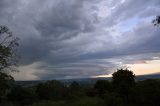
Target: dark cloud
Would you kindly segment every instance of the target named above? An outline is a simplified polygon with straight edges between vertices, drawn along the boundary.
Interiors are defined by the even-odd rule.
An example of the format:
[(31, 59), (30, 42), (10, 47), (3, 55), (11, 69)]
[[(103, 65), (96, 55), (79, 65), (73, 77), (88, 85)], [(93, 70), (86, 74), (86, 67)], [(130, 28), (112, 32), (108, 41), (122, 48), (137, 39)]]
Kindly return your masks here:
[(82, 77), (88, 77), (112, 73), (114, 69), (118, 68), (122, 65), (135, 63), (139, 61), (143, 61), (154, 60), (154, 57), (159, 57), (160, 49), (159, 50), (160, 42), (159, 44), (160, 35), (159, 37), (160, 32), (159, 28), (153, 26), (151, 22), (153, 18), (160, 12), (160, 4), (159, 0), (140, 0), (136, 1), (132, 0), (117, 0), (109, 1), (101, 0), (103, 1), (95, 0), (57, 0), (34, 0), (30, 1), (22, 0), (0, 0), (0, 15), (1, 13), (0, 22), (1, 24), (6, 25), (10, 28), (14, 35), (20, 37), (20, 42), (19, 53), (21, 56), (20, 63), (20, 67), (21, 71), (32, 70), (27, 72), (33, 75), (32, 79), (33, 78), (42, 79)]
[(48, 10), (44, 12), (42, 17), (38, 20), (37, 21), (36, 25), (35, 25), (37, 29), (41, 34), (44, 37), (53, 37), (54, 40), (61, 39), (63, 39), (70, 38), (70, 37), (78, 35), (80, 33), (93, 31), (94, 26), (93, 26), (92, 22), (92, 18), (89, 18), (85, 12), (84, 8), (83, 7), (83, 1), (76, 2), (75, 0), (72, 4), (72, 2), (65, 1), (61, 2), (56, 2), (53, 7), (52, 7)]

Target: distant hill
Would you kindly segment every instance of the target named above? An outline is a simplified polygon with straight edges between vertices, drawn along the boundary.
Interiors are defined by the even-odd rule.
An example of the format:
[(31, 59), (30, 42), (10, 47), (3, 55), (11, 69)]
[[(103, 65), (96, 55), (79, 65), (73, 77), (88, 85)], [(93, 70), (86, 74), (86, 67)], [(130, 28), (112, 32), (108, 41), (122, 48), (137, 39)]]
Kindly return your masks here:
[[(62, 79), (58, 80), (60, 81), (65, 85), (69, 85), (74, 81), (78, 82), (80, 84), (85, 86), (85, 85), (89, 86), (89, 85), (93, 86), (91, 85), (96, 84), (94, 83), (98, 80), (111, 80), (111, 78), (80, 78), (76, 79)], [(26, 86), (30, 86), (40, 83), (48, 81), (49, 80), (37, 80), (35, 81), (16, 81), (16, 84), (19, 85)]]
[[(74, 81), (78, 82), (80, 84), (85, 86), (85, 85), (89, 86), (90, 85), (91, 86), (96, 83), (97, 80), (107, 80), (111, 81), (112, 78), (110, 77), (106, 78), (102, 77), (103, 78), (86, 78), (72, 79), (62, 79), (58, 80), (60, 81), (66, 85), (68, 85), (72, 83)], [(160, 73), (154, 73), (156, 74), (141, 75), (136, 76), (135, 80), (138, 81), (140, 81), (148, 79), (160, 79)], [(24, 86), (31, 86), (42, 82), (46, 82), (48, 80), (39, 80), (35, 81), (16, 81), (16, 84)]]
[(140, 75), (136, 76), (136, 81), (139, 81), (149, 79), (160, 79), (160, 73), (153, 73), (155, 74), (142, 75)]

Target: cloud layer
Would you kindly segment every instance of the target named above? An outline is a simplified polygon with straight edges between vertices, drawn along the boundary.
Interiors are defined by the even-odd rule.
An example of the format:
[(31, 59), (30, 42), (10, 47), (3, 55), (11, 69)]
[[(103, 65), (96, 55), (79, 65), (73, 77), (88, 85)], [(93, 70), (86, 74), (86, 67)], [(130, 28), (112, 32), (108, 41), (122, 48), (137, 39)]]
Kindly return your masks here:
[(26, 76), (19, 78), (16, 74), (16, 78), (22, 80), (65, 78), (73, 78), (90, 77), (112, 73), (117, 68), (123, 65), (152, 60), (159, 59), (160, 53), (160, 45), (159, 38), (160, 30), (158, 27), (154, 27), (151, 22), (154, 17), (160, 13), (160, 0), (137, 0), (139, 1), (131, 0), (107, 0), (109, 1), (101, 0), (102, 1), (96, 0), (48, 0), (15, 0), (14, 2), (11, 0), (0, 0), (0, 25), (6, 25), (10, 28), (14, 35), (18, 36), (21, 40), (20, 42), (19, 53), (21, 57), (19, 68), (20, 70), (19, 76), (23, 75), (25, 73)]

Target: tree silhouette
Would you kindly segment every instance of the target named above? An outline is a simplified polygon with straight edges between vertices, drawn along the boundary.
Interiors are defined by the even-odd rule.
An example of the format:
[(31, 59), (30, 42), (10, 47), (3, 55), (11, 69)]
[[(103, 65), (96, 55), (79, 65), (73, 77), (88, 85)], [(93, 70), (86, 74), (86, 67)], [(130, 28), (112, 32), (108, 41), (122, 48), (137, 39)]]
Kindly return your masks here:
[(59, 99), (62, 95), (63, 89), (64, 87), (62, 83), (58, 81), (54, 80), (50, 81), (48, 81), (44, 83), (41, 83), (37, 85), (36, 93), (37, 93), (40, 99), (48, 100), (55, 99)]
[(7, 89), (8, 91), (11, 87), (14, 81), (13, 77), (4, 73), (0, 72), (0, 101), (6, 96), (7, 92)]
[(79, 91), (80, 87), (80, 86), (78, 82), (75, 81), (71, 83), (70, 88), (73, 92), (77, 92), (78, 89)]
[(17, 37), (13, 37), (12, 33), (9, 30), (6, 26), (0, 26), (0, 97), (1, 99), (5, 96), (7, 91), (11, 86), (11, 85), (14, 81), (13, 77), (8, 74), (8, 70), (12, 70), (13, 71), (14, 69), (10, 67), (16, 65), (17, 61), (16, 54), (16, 48), (18, 45), (18, 39)]
[(28, 87), (24, 87), (17, 85), (13, 87), (10, 92), (7, 96), (8, 96), (8, 100), (12, 101), (13, 102), (19, 102), (22, 106), (26, 104), (30, 104), (34, 101), (36, 101), (36, 93), (33, 91), (34, 90)]
[(115, 71), (112, 75), (113, 80), (112, 81), (114, 85), (114, 86), (118, 86), (122, 84), (124, 84), (128, 86), (133, 86), (135, 83), (135, 78), (134, 80), (135, 76), (132, 71), (131, 71), (127, 69), (118, 69), (116, 73)]
[(98, 80), (94, 86), (94, 87), (97, 91), (100, 96), (104, 94), (108, 91), (111, 91), (112, 89), (111, 83), (109, 81), (105, 80)]
[(70, 96), (71, 98), (75, 98), (79, 97), (83, 95), (83, 88), (82, 87), (78, 82), (74, 81), (70, 84), (69, 88), (70, 92)]
[(157, 16), (153, 21), (153, 23), (155, 26), (160, 25), (160, 16)]
[(3, 70), (7, 68), (12, 69), (8, 67), (16, 65), (17, 61), (17, 58), (16, 49), (18, 45), (18, 40), (19, 40), (18, 38), (13, 36), (12, 34), (6, 26), (0, 26), (0, 71), (5, 71)]
[(134, 86), (135, 84), (135, 78), (134, 80), (135, 76), (132, 71), (131, 71), (127, 69), (118, 69), (116, 73), (115, 71), (112, 75), (113, 76), (112, 79), (113, 86), (114, 86), (116, 90), (117, 88), (117, 90), (120, 94), (121, 95), (122, 95), (125, 100), (128, 100), (128, 96), (130, 88)]

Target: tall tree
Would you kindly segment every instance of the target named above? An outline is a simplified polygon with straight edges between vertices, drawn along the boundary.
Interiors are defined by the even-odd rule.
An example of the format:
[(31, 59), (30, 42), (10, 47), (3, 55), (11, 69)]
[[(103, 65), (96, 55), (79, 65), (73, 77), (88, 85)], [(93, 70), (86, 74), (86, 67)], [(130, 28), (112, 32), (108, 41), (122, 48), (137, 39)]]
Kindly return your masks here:
[(135, 76), (132, 71), (131, 71), (127, 69), (118, 69), (116, 73), (115, 71), (112, 75), (112, 81), (113, 85), (121, 95), (122, 97), (123, 95), (124, 100), (127, 101), (128, 101), (128, 96), (131, 86), (132, 88), (135, 84)]
[(8, 27), (4, 26), (0, 26), (0, 70), (1, 72), (5, 70), (6, 68), (11, 69), (10, 67), (13, 66), (15, 66), (17, 62), (17, 52), (16, 52), (18, 44), (18, 40), (19, 40), (18, 38), (13, 36)]
[(16, 64), (17, 62), (16, 49), (18, 45), (18, 38), (13, 36), (12, 34), (6, 26), (0, 26), (0, 101), (5, 97), (7, 92), (10, 88), (14, 81), (13, 77), (8, 74), (8, 70), (12, 70), (12, 71), (15, 69), (10, 67), (17, 65)]

